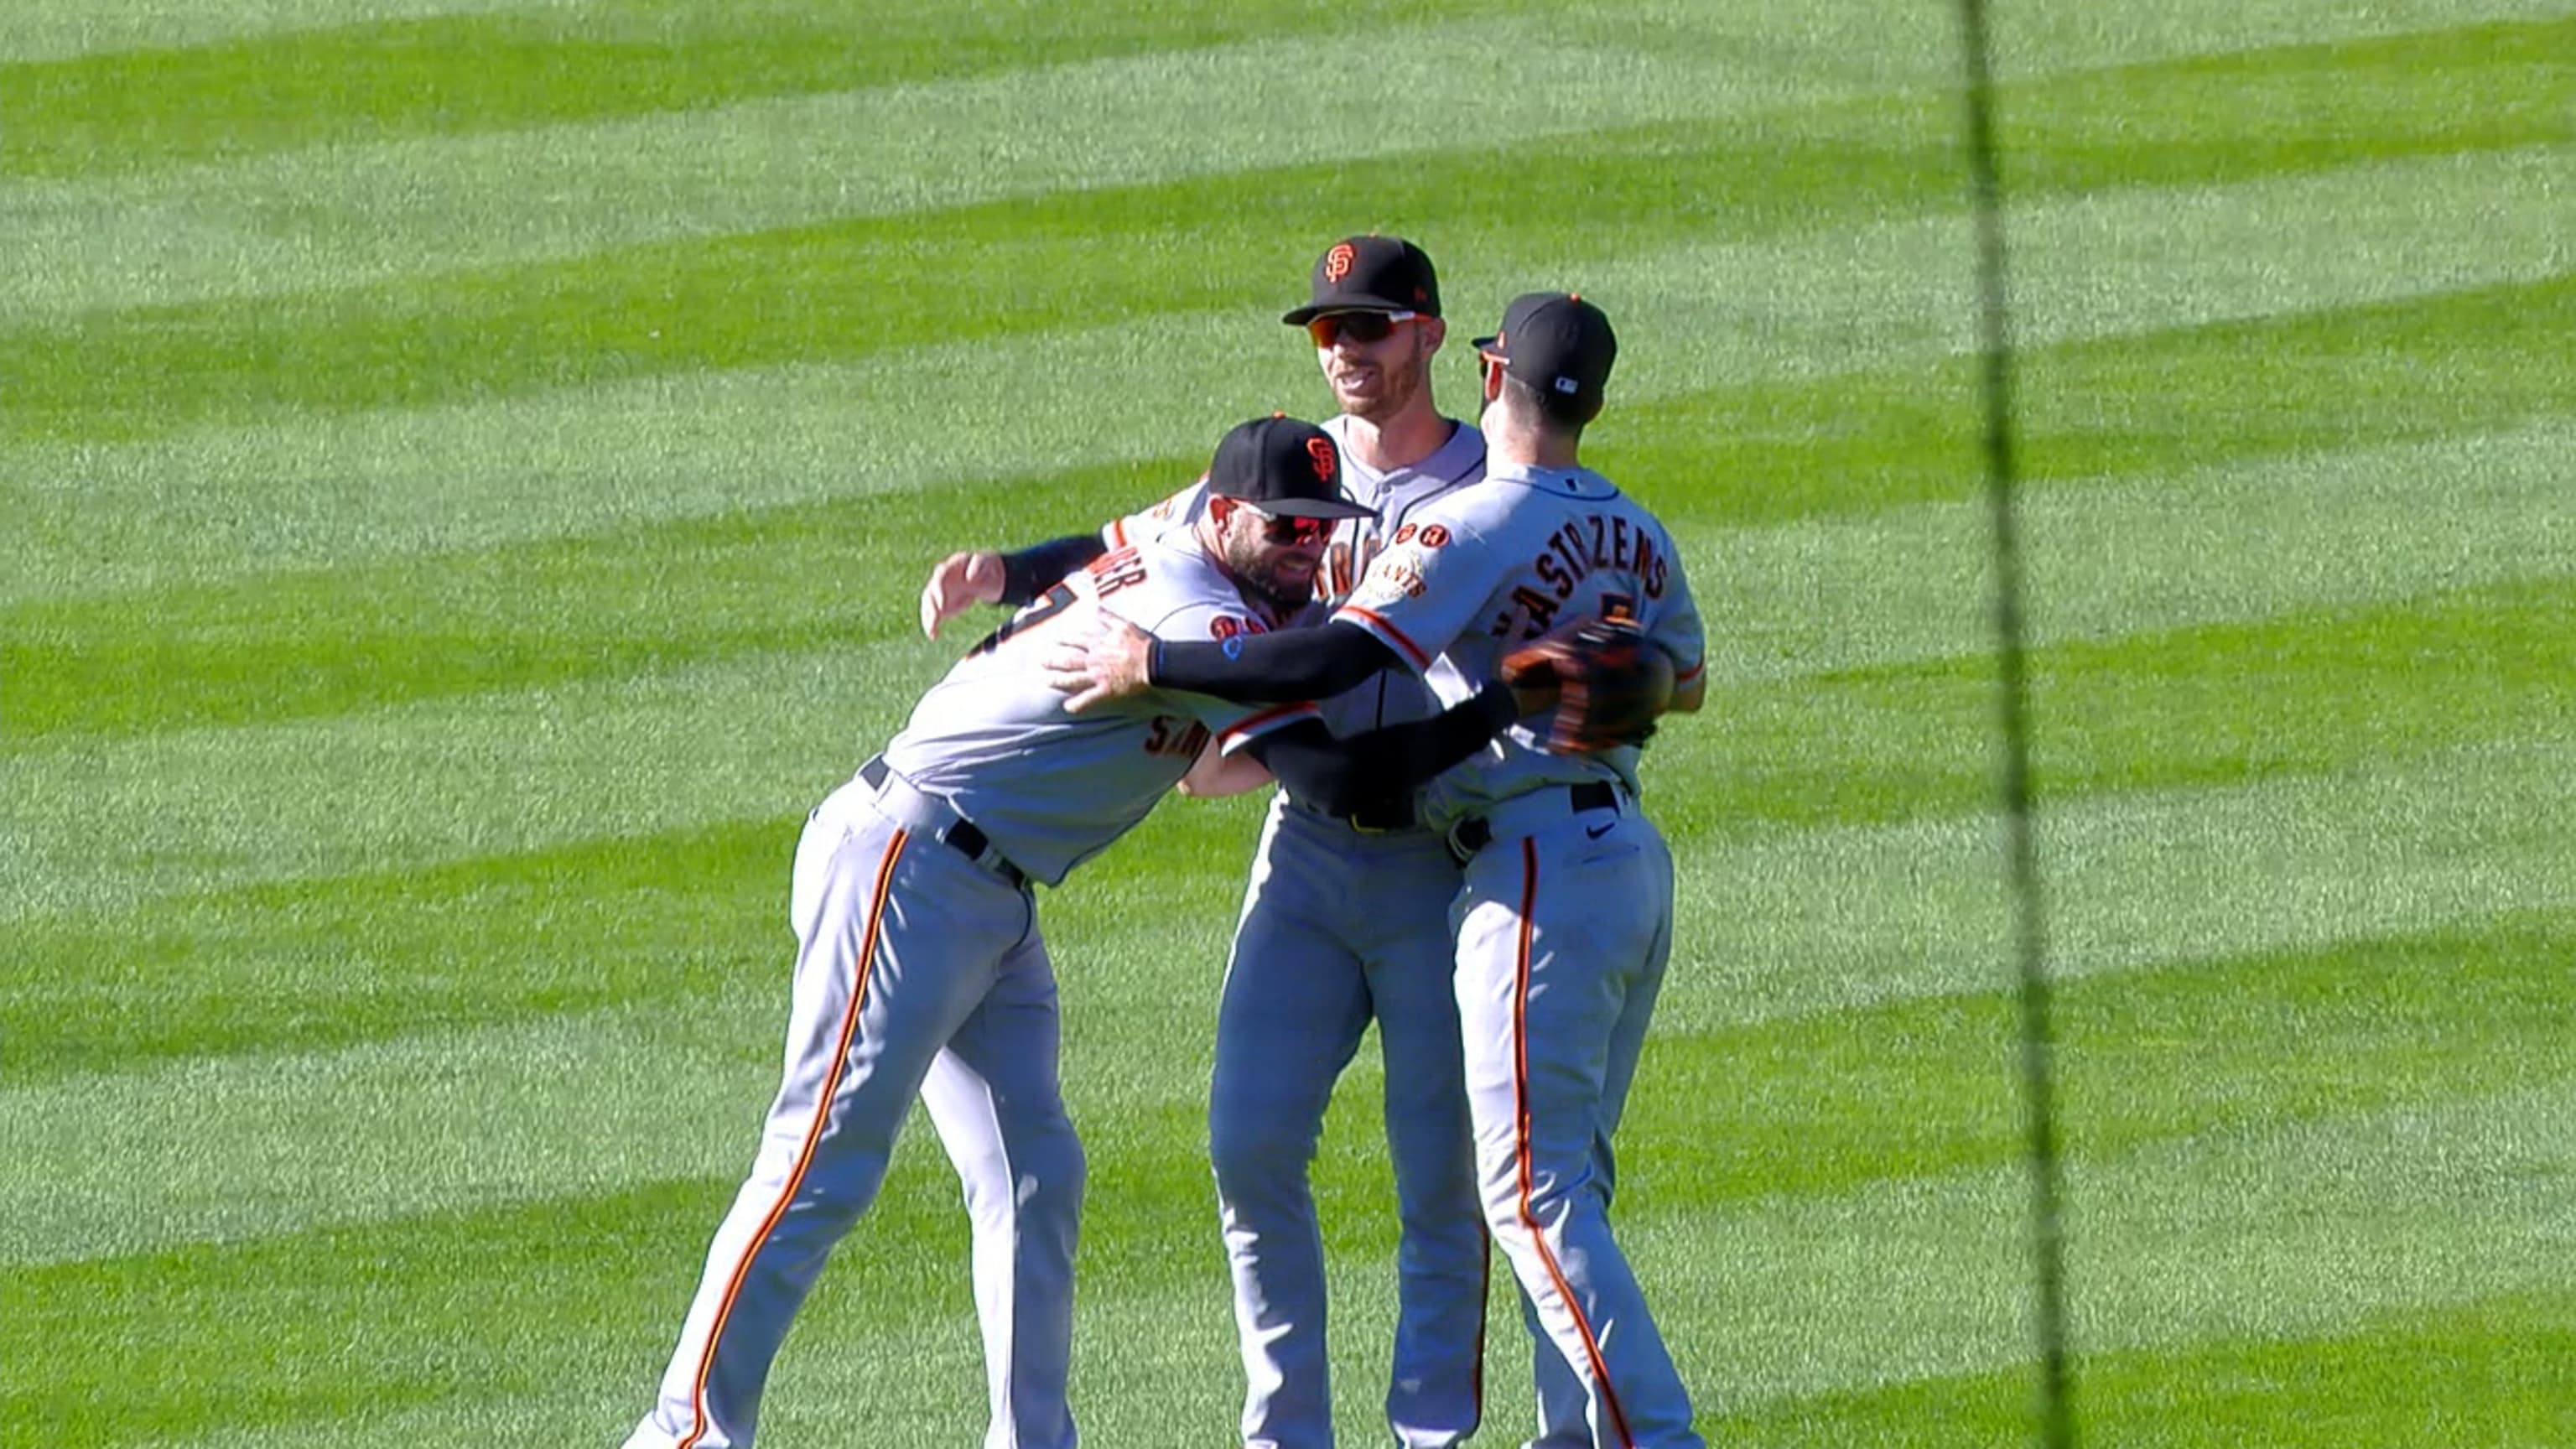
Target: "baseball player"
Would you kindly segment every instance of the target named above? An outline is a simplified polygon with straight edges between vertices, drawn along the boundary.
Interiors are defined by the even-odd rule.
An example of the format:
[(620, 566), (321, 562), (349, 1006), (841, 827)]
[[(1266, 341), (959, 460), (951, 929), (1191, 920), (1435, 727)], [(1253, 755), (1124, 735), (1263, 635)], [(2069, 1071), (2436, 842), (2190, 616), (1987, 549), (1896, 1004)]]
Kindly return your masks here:
[[(1687, 1395), (1610, 1228), (1612, 1141), (1671, 948), (1672, 862), (1662, 837), (1639, 810), (1634, 746), (1590, 754), (1553, 754), (1537, 731), (1518, 727), (1427, 787), (1421, 806), (1466, 863), (1454, 909), (1456, 986), (1485, 1220), (1506, 1253), (1547, 1337), (1586, 1394), (1588, 1434), (1546, 1421), (1540, 1445), (1699, 1446)], [(1445, 699), (1463, 698), (1495, 676), (1510, 651), (1573, 618), (1597, 616), (1629, 620), (1673, 661), (1676, 709), (1697, 709), (1705, 687), (1701, 625), (1671, 536), (1651, 514), (1577, 459), (1582, 430), (1599, 413), (1617, 342), (1598, 307), (1565, 293), (1520, 296), (1494, 337), (1482, 340), (1488, 477), (1414, 512), (1326, 627), (1281, 631), (1224, 649), (1109, 630), (1059, 645), (1051, 662), (1077, 710), (1145, 688), (1186, 689), (1244, 701), (1327, 695), (1394, 662), (1425, 674)]]
[[(1333, 812), (1292, 785), (1273, 799), (1255, 857), (1219, 1004), (1209, 1116), (1211, 1154), (1247, 1382), (1241, 1432), (1248, 1449), (1331, 1449), (1324, 1254), (1308, 1175), (1330, 1095), (1373, 1018), (1379, 1026), (1385, 1085), (1384, 1119), (1399, 1206), (1398, 1319), (1385, 1411), (1398, 1443), (1420, 1449), (1458, 1444), (1479, 1424), (1488, 1249), (1479, 1213), (1450, 963), (1449, 907), (1460, 873), (1440, 836), (1418, 824), (1410, 800), (1394, 800), (1362, 819)], [(1430, 365), (1445, 338), (1436, 270), (1419, 246), (1376, 234), (1336, 240), (1312, 265), (1310, 299), (1282, 319), (1310, 333), (1320, 369), (1344, 411), (1323, 425), (1342, 446), (1350, 494), (1374, 513), (1338, 525), (1318, 591), (1330, 603), (1348, 594), (1388, 540), (1423, 507), (1484, 476), (1482, 434), (1436, 411)], [(1024, 602), (1064, 572), (1130, 540), (1192, 525), (1205, 505), (1197, 485), (1146, 512), (1015, 555), (956, 554), (934, 570), (921, 599), (925, 631), (976, 601)], [(1431, 715), (1439, 705), (1412, 669), (1393, 668), (1322, 705), (1330, 726), (1344, 734)], [(1548, 1350), (1542, 1393), (1579, 1420), (1583, 1402)]]
[(751, 1172), (718, 1230), (655, 1406), (627, 1441), (629, 1449), (714, 1449), (751, 1444), (767, 1370), (826, 1256), (873, 1200), (910, 1101), (920, 1096), (965, 1186), (991, 1402), (987, 1449), (1070, 1449), (1076, 1434), (1065, 1401), (1072, 1271), (1085, 1161), (1059, 1096), (1057, 990), (1035, 916), (1031, 881), (1055, 884), (1130, 828), (1209, 751), (1246, 754), (1309, 795), (1346, 811), (1411, 789), (1546, 700), (1543, 692), (1488, 691), (1466, 707), (1339, 741), (1308, 704), (1256, 709), (1164, 691), (1145, 691), (1109, 711), (1071, 717), (1037, 664), (1048, 638), (1118, 618), (1157, 637), (1227, 642), (1280, 626), (1309, 605), (1332, 521), (1367, 512), (1339, 495), (1339, 454), (1319, 428), (1271, 417), (1233, 429), (1216, 450), (1198, 523), (1109, 552), (995, 629), (922, 698), (907, 726), (809, 818), (794, 863), (791, 922), (800, 940), (782, 1077)]

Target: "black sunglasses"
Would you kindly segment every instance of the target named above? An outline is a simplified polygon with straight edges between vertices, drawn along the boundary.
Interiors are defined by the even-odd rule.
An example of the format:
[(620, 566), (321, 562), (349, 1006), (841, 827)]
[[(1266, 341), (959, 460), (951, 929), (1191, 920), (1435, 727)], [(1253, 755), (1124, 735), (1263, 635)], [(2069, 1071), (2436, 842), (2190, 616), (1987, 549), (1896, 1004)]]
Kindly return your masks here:
[(1397, 323), (1412, 319), (1416, 314), (1409, 311), (1385, 312), (1356, 311), (1328, 314), (1313, 318), (1306, 326), (1317, 347), (1328, 348), (1345, 339), (1358, 345), (1372, 345), (1391, 336)]
[(1261, 535), (1266, 542), (1276, 545), (1305, 544), (1320, 541), (1328, 537), (1334, 525), (1334, 520), (1311, 517), (1271, 515), (1250, 504), (1239, 505), (1261, 523)]

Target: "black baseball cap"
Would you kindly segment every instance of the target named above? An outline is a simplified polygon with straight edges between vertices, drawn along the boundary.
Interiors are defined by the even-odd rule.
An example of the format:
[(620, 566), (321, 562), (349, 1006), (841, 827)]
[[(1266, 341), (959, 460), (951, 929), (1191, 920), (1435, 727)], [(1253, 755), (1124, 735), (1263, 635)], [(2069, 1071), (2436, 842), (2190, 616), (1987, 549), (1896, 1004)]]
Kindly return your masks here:
[(1341, 460), (1333, 438), (1315, 425), (1277, 414), (1239, 424), (1221, 439), (1207, 475), (1210, 494), (1240, 500), (1271, 516), (1318, 518), (1372, 517), (1375, 511), (1347, 499), (1340, 490)]
[(1578, 294), (1539, 292), (1520, 295), (1509, 305), (1497, 334), (1473, 341), (1479, 353), (1502, 364), (1506, 374), (1533, 386), (1542, 396), (1587, 413), (1598, 409), (1617, 354), (1617, 339), (1606, 314)]
[(1399, 238), (1372, 234), (1338, 240), (1317, 259), (1312, 271), (1312, 299), (1309, 304), (1285, 313), (1282, 322), (1300, 327), (1319, 315), (1349, 311), (1405, 312), (1434, 317), (1441, 315), (1436, 272), (1430, 259), (1420, 247)]

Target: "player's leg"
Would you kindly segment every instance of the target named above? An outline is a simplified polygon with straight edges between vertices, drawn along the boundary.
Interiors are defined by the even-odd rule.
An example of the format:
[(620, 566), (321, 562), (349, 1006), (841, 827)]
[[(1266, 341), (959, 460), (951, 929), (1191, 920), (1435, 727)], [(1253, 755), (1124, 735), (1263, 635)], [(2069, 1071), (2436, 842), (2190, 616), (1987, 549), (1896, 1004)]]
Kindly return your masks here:
[(1526, 1291), (1517, 1289), (1523, 1324), (1528, 1334), (1533, 1370), (1538, 1428), (1536, 1436), (1524, 1442), (1523, 1449), (1593, 1449), (1590, 1392), (1548, 1333)]
[(1596, 1441), (1619, 1446), (1697, 1446), (1689, 1403), (1637, 1284), (1610, 1231), (1606, 1118), (1614, 1045), (1630, 1032), (1642, 1039), (1642, 1011), (1633, 1014), (1631, 997), (1665, 936), (1671, 897), (1669, 858), (1652, 828), (1632, 813), (1598, 842), (1572, 827), (1489, 846), (1470, 867), (1462, 905), (1458, 989), (1487, 1218), (1551, 1340), (1588, 1391)]
[(958, 891), (955, 870), (974, 871), (962, 857), (911, 841), (868, 809), (835, 797), (808, 825), (798, 853), (793, 913), (800, 939), (781, 1079), (751, 1171), (718, 1229), (655, 1406), (628, 1441), (630, 1449), (724, 1449), (751, 1443), (766, 1377), (785, 1334), (830, 1251), (877, 1195), (896, 1135), (934, 1055), (981, 998), (1012, 936), (980, 926), (974, 911), (992, 907)]
[(935, 1061), (921, 1091), (924, 1103), (961, 1180), (973, 1231), (972, 1266), (992, 1404), (985, 1449), (1071, 1449), (1076, 1439), (1065, 1395), (1072, 1329), (1073, 1267), (1085, 1173), (1083, 1152), (1063, 1106), (1058, 1078), (1059, 1021), (1055, 983), (1042, 941), (1034, 933), (1004, 964), (994, 988)]
[(1384, 1119), (1399, 1208), (1398, 1313), (1386, 1409), (1396, 1441), (1408, 1449), (1444, 1449), (1472, 1435), (1481, 1420), (1489, 1242), (1480, 1209), (1453, 983), (1454, 953), (1448, 913), (1459, 884), (1459, 872), (1444, 843), (1432, 836), (1362, 842), (1353, 889), (1367, 909), (1356, 918), (1376, 935), (1363, 939), (1384, 1067)]
[(1241, 1434), (1251, 1449), (1316, 1449), (1333, 1443), (1327, 1347), (1324, 1257), (1308, 1172), (1333, 1084), (1353, 1056), (1370, 1016), (1362, 965), (1330, 926), (1339, 914), (1329, 892), (1341, 875), (1319, 825), (1275, 804), (1257, 853), (1221, 996), (1209, 1112), (1211, 1155), (1247, 1384)]

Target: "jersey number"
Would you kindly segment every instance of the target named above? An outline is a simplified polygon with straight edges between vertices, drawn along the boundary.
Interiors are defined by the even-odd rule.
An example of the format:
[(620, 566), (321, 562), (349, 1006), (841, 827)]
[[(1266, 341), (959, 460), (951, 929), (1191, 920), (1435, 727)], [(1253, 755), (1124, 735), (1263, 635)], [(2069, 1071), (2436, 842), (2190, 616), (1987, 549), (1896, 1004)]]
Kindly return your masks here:
[(977, 657), (991, 653), (1014, 635), (1044, 622), (1069, 607), (1076, 598), (1070, 585), (1058, 584), (987, 635), (969, 651), (969, 657)]

